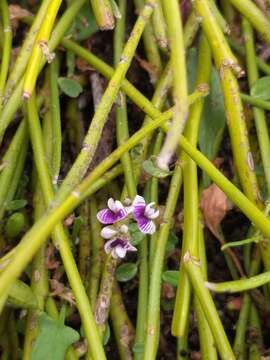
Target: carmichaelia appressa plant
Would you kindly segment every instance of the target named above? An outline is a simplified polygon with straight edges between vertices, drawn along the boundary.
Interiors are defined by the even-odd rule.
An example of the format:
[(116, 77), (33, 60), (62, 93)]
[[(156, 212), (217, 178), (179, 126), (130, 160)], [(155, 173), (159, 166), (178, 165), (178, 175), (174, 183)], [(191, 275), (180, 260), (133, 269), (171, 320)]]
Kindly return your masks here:
[(137, 249), (130, 242), (131, 238), (128, 225), (134, 220), (135, 220), (140, 231), (145, 234), (153, 234), (156, 230), (156, 225), (154, 221), (159, 215), (159, 211), (154, 208), (155, 203), (153, 202), (146, 204), (145, 199), (141, 196), (137, 195), (132, 202), (130, 201), (126, 201), (124, 202), (130, 204), (126, 206), (119, 201), (112, 198), (108, 199), (108, 207), (98, 212), (97, 218), (101, 224), (108, 225), (102, 229), (101, 234), (102, 237), (108, 241), (105, 244), (104, 249), (107, 254), (111, 253), (113, 258), (124, 258), (128, 251), (136, 251)]

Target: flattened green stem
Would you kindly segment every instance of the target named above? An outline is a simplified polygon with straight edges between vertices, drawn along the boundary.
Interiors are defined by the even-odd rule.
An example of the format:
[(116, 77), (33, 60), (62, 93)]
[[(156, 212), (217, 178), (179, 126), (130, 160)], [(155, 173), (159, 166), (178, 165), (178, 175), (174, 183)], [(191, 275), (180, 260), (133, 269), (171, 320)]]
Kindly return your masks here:
[(211, 10), (211, 5), (209, 0), (194, 0), (193, 5), (195, 10), (202, 18), (202, 27), (207, 36), (210, 45), (213, 52), (218, 70), (222, 72), (225, 67), (231, 68), (237, 76), (242, 75), (242, 71), (239, 65), (237, 59), (232, 52), (227, 42), (221, 29), (218, 24), (217, 20)]
[(101, 31), (102, 30), (109, 30), (113, 29), (115, 24), (114, 17), (111, 5), (110, 0), (90, 0), (90, 1), (96, 21), (97, 24)]
[[(260, 317), (257, 309), (254, 304), (252, 304), (250, 313), (249, 322), (251, 343), (249, 349), (249, 360), (260, 360), (263, 347), (263, 337), (262, 333)], [(251, 334), (252, 331), (252, 336)]]
[(53, 131), (52, 157), (52, 166), (51, 164), (52, 172), (52, 182), (56, 187), (58, 178), (60, 172), (61, 162), (62, 139), (61, 130), (61, 124), (60, 101), (60, 97), (59, 93), (57, 80), (59, 75), (59, 66), (60, 66), (58, 57), (56, 57), (49, 67), (49, 72), (50, 94), (50, 107), (51, 119), (53, 127), (52, 131)]
[[(154, 66), (154, 70), (150, 77), (152, 82), (155, 84), (159, 77), (159, 75), (162, 69), (162, 64), (161, 59), (156, 41), (151, 23), (147, 23), (145, 27), (142, 37), (145, 51), (148, 62)], [(144, 5), (147, 2), (144, 0), (134, 0), (134, 3), (137, 10), (139, 12), (143, 9)], [(158, 1), (155, 1), (155, 6), (157, 2)]]
[(10, 21), (9, 11), (8, 4), (6, 0), (1, 0), (0, 3), (0, 9), (2, 18), (3, 32), (3, 36), (2, 57), (0, 73), (0, 108), (2, 107), (3, 95), (9, 68), (11, 51), (12, 43), (12, 31)]
[(235, 360), (235, 357), (230, 345), (217, 311), (213, 300), (208, 289), (206, 288), (202, 272), (196, 261), (191, 257), (188, 252), (184, 257), (186, 271), (187, 271), (195, 294), (197, 297), (203, 310), (214, 338), (219, 354), (220, 358), (224, 360)]
[(244, 0), (246, 1), (238, 0), (229, 0), (234, 7), (247, 19), (249, 20), (252, 25), (260, 34), (264, 41), (266, 41), (269, 45), (270, 43), (270, 22), (269, 20), (263, 12), (250, 0)]
[[(203, 359), (217, 360), (217, 352), (215, 342), (210, 328), (206, 317), (200, 304), (196, 296), (194, 299), (194, 306), (197, 319), (198, 323), (198, 328), (200, 345), (200, 349)], [(205, 246), (204, 232), (201, 213), (199, 214), (198, 227), (198, 232), (199, 252), (201, 264), (202, 272), (204, 279), (207, 279), (207, 262)]]
[(168, 41), (166, 31), (166, 26), (162, 8), (161, 0), (157, 0), (156, 6), (154, 11), (153, 14), (152, 21), (155, 38), (157, 42), (161, 49), (166, 50), (168, 49)]
[(23, 92), (23, 97), (27, 99), (31, 96), (34, 89), (40, 68), (41, 62), (44, 56), (48, 62), (51, 62), (51, 55), (49, 52), (48, 43), (55, 20), (60, 7), (63, 0), (55, 0), (51, 1), (47, 9), (47, 11), (41, 24), (34, 43), (29, 61), (27, 65), (24, 79)]
[(103, 128), (109, 112), (114, 102), (132, 59), (147, 21), (152, 13), (155, 0), (148, 0), (138, 18), (122, 53), (121, 58), (111, 79), (97, 107), (84, 141), (82, 149), (62, 184), (56, 196), (55, 201), (58, 202), (64, 199), (67, 195), (81, 180), (85, 174), (92, 160), (99, 141), (101, 134)]
[(228, 24), (227, 22), (220, 11), (216, 4), (215, 0), (209, 0), (209, 6), (210, 4), (211, 11), (216, 19), (220, 27), (225, 34), (229, 34), (230, 33), (230, 29)]
[(160, 302), (161, 276), (162, 272), (167, 240), (171, 226), (171, 220), (174, 213), (182, 181), (182, 170), (179, 161), (176, 165), (171, 182), (167, 199), (162, 223), (158, 232), (158, 241), (159, 246), (156, 247), (155, 254), (151, 267), (151, 275), (149, 289), (149, 298), (147, 315), (146, 326), (146, 332), (143, 360), (154, 360), (156, 357), (159, 335), (160, 311)]
[(132, 324), (127, 314), (123, 301), (120, 288), (116, 280), (113, 285), (113, 290), (111, 299), (110, 316), (112, 323), (114, 334), (117, 334), (116, 339), (118, 349), (121, 360), (133, 360), (132, 353), (130, 347), (133, 342), (134, 338), (134, 334), (135, 332)]
[[(118, 104), (116, 104), (116, 135), (117, 141), (118, 147), (129, 139), (129, 134), (127, 112), (126, 99), (125, 94), (119, 92)], [(126, 0), (120, 0), (118, 4), (120, 12), (122, 16), (121, 19), (118, 19), (114, 33), (114, 64), (117, 65), (120, 60), (123, 49), (124, 41), (125, 30), (126, 10)], [(127, 151), (121, 158), (121, 161), (123, 168), (125, 179), (125, 184), (127, 188), (129, 198), (134, 198), (137, 192), (136, 189), (136, 185), (133, 173), (132, 163), (131, 160), (130, 155)]]
[[(263, 110), (257, 108), (253, 108), (254, 118), (259, 145), (263, 166), (265, 179), (266, 181), (268, 197), (270, 196), (270, 161), (269, 157), (270, 149), (270, 141), (268, 131), (268, 126), (266, 120), (265, 114)], [(253, 31), (251, 25), (246, 19), (242, 19), (242, 27), (245, 41), (247, 70), (249, 86), (251, 88), (254, 83), (258, 80), (259, 76), (255, 58), (255, 48)]]
[[(183, 234), (182, 255), (188, 251), (195, 257), (199, 257), (198, 230), (198, 210), (199, 206), (198, 199), (198, 186), (197, 165), (187, 154), (182, 153), (180, 161), (183, 165), (184, 195), (184, 225)], [(179, 279), (172, 323), (172, 333), (174, 336), (183, 337), (188, 327), (191, 292), (191, 288), (189, 280), (183, 265), (183, 261), (181, 260)], [(198, 67), (196, 79), (196, 87), (200, 84), (208, 84), (211, 70), (211, 52), (206, 38), (203, 36), (201, 38), (198, 56)], [(190, 143), (195, 147), (197, 145), (199, 126), (204, 103), (202, 99), (193, 104), (190, 110), (189, 118), (185, 134)]]
[(240, 96), (242, 101), (246, 103), (254, 106), (261, 109), (270, 111), (270, 102), (265, 100), (260, 99), (250, 95), (241, 93)]
[(87, 291), (89, 299), (90, 299), (90, 303), (93, 309), (95, 308), (96, 300), (99, 288), (100, 279), (102, 270), (103, 258), (102, 254), (103, 254), (104, 241), (100, 234), (101, 230), (101, 226), (96, 216), (98, 210), (97, 207), (96, 197), (92, 196), (89, 201), (90, 207), (90, 215), (91, 239), (91, 262), (88, 283), (88, 287)]
[(270, 280), (270, 271), (268, 271), (246, 279), (237, 280), (219, 283), (213, 283), (207, 282), (206, 285), (207, 288), (215, 292), (220, 292), (218, 293), (224, 292), (233, 293), (245, 291), (249, 290), (254, 289), (268, 283)]
[(170, 129), (167, 135), (163, 146), (157, 159), (157, 165), (162, 169), (167, 169), (178, 143), (179, 135), (183, 133), (188, 115), (188, 95), (187, 80), (184, 43), (181, 16), (179, 4), (178, 0), (165, 1), (162, 2), (167, 25), (169, 42), (171, 51), (171, 63), (173, 78), (173, 94), (175, 106), (175, 111)]
[(2, 162), (4, 166), (0, 174), (0, 219), (3, 217), (5, 209), (7, 197), (10, 190), (10, 185), (16, 171), (16, 168), (20, 153), (25, 146), (27, 146), (27, 132), (26, 123), (24, 119), (19, 126), (12, 140), (8, 149), (3, 157)]

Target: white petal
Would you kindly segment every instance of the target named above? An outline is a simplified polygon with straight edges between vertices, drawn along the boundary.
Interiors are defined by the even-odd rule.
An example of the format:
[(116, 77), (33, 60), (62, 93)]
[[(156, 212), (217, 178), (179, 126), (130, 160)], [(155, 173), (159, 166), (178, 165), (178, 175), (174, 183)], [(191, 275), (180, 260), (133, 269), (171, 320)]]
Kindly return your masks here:
[(122, 258), (124, 258), (126, 254), (127, 250), (128, 249), (126, 249), (121, 246), (116, 246), (115, 249), (114, 249), (117, 256), (117, 257)]
[(117, 231), (110, 227), (107, 226), (102, 229), (100, 235), (101, 233), (101, 236), (105, 239), (110, 239), (115, 235), (117, 234)]
[(135, 197), (133, 202), (133, 206), (136, 206), (136, 204), (141, 203), (145, 204), (145, 200), (142, 196), (138, 195), (135, 196), (137, 197)]
[(137, 248), (132, 245), (129, 243), (128, 246), (127, 250), (130, 251), (137, 251)]
[(158, 217), (159, 215), (159, 210), (154, 211), (149, 217), (148, 215), (148, 217), (153, 220), (154, 219)]
[(120, 210), (124, 209), (124, 207), (122, 203), (118, 200), (116, 200), (114, 204), (115, 208), (114, 212), (116, 213)]
[(108, 207), (111, 211), (115, 212), (115, 202), (113, 198), (109, 198), (108, 203), (107, 201)]

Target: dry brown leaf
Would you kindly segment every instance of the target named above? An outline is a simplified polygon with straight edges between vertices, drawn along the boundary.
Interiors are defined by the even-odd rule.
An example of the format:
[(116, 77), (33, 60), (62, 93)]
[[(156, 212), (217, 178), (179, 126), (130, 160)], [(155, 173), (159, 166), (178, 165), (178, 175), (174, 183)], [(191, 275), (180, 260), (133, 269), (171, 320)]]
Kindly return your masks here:
[(155, 82), (158, 77), (159, 73), (159, 72), (156, 66), (139, 57), (137, 54), (135, 57), (139, 64), (141, 68), (145, 70), (149, 75), (151, 80), (151, 82)]
[(222, 240), (220, 234), (220, 224), (227, 212), (231, 209), (231, 205), (225, 193), (215, 184), (212, 184), (202, 192), (200, 203), (200, 207), (202, 211), (205, 223), (211, 232), (220, 240)]
[(75, 300), (74, 296), (72, 292), (69, 288), (65, 287), (62, 283), (55, 279), (50, 279), (50, 283), (52, 291), (51, 296), (57, 296), (62, 299), (66, 300), (68, 302), (72, 305), (75, 305)]
[(20, 20), (24, 18), (32, 15), (32, 13), (18, 5), (9, 5), (9, 10), (11, 23), (13, 28), (16, 30), (18, 26)]

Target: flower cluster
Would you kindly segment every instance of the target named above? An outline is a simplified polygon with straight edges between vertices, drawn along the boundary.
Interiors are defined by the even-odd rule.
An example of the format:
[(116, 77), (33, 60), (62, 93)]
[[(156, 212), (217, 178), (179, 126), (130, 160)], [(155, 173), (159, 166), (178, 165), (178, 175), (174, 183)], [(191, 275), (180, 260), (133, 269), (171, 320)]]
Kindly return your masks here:
[(155, 210), (153, 202), (146, 205), (145, 199), (141, 196), (137, 195), (131, 205), (127, 206), (123, 205), (119, 200), (109, 199), (107, 203), (108, 207), (102, 210), (97, 213), (97, 218), (102, 224), (107, 225), (102, 229), (101, 234), (102, 237), (107, 240), (104, 247), (106, 254), (111, 253), (114, 258), (124, 258), (128, 250), (129, 251), (134, 251), (138, 250), (130, 243), (130, 237), (128, 225), (130, 221), (135, 220), (140, 231), (145, 234), (153, 234), (156, 230), (156, 226), (153, 220), (159, 216), (159, 210)]

